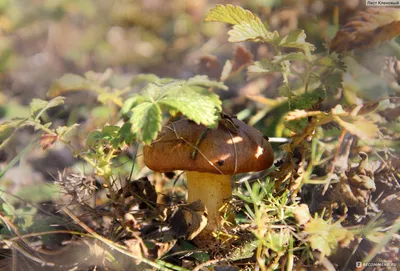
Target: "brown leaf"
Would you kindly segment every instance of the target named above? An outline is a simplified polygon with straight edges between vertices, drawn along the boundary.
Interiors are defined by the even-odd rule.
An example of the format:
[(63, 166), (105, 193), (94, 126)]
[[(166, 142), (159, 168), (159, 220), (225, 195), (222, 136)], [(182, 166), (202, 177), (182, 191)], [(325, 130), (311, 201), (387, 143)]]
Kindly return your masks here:
[(211, 78), (219, 79), (221, 72), (220, 64), (216, 56), (211, 55), (201, 56), (197, 65), (197, 73), (199, 74), (206, 75)]
[(135, 259), (136, 264), (138, 264), (140, 263), (143, 256), (148, 256), (148, 250), (146, 246), (141, 238), (137, 236), (136, 238), (129, 239), (124, 241), (124, 242), (127, 247), (127, 248), (133, 255), (137, 256), (137, 259)]
[(365, 115), (372, 112), (373, 111), (378, 108), (378, 107), (380, 103), (379, 101), (370, 101), (358, 106), (356, 106), (351, 110), (353, 115), (353, 112), (357, 114), (355, 115)]
[(392, 213), (398, 215), (400, 215), (400, 192), (396, 192), (398, 193), (392, 194), (386, 197), (380, 202), (379, 206), (381, 210)]
[(201, 232), (207, 224), (206, 209), (203, 203), (199, 200), (189, 204), (185, 204), (179, 205), (177, 209), (172, 216), (170, 223), (171, 229), (178, 237), (183, 236), (187, 237), (185, 239), (191, 240)]
[(354, 49), (369, 48), (379, 45), (383, 41), (389, 40), (400, 34), (400, 9), (390, 8), (372, 8), (365, 11), (361, 11), (344, 26), (337, 33), (330, 45), (330, 51), (335, 51), (339, 53), (352, 50)]
[(41, 137), (40, 142), (40, 143), (42, 147), (43, 151), (44, 151), (52, 147), (56, 141), (57, 141), (58, 137), (57, 135), (45, 134)]
[(161, 258), (163, 256), (169, 252), (175, 245), (177, 240), (175, 239), (174, 239), (167, 242), (163, 242), (165, 243), (159, 242), (156, 243), (157, 251), (157, 259)]
[(376, 188), (373, 173), (370, 167), (368, 160), (368, 156), (364, 153), (360, 153), (361, 160), (358, 166), (350, 169), (342, 176), (338, 188), (339, 196), (344, 202), (347, 206), (356, 208), (356, 212), (361, 215), (365, 215), (368, 207), (371, 194)]
[(238, 72), (239, 71), (243, 68), (253, 63), (253, 57), (252, 55), (245, 47), (241, 46), (237, 46), (232, 60), (232, 73)]

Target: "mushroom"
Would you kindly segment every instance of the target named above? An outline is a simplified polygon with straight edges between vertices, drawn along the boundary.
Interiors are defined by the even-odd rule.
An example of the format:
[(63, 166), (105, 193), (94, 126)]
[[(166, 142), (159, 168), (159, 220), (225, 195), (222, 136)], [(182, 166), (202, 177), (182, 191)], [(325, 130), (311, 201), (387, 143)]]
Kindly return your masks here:
[(216, 129), (210, 129), (186, 119), (176, 121), (163, 128), (158, 137), (152, 144), (144, 147), (144, 160), (147, 167), (158, 172), (170, 172), (176, 170), (186, 171), (189, 204), (201, 199), (207, 209), (208, 221), (204, 231), (209, 233), (222, 227), (221, 208), (226, 200), (232, 197), (231, 178), (233, 174), (265, 170), (271, 166), (274, 158), (273, 151), (269, 142), (258, 130), (235, 118), (221, 120)]

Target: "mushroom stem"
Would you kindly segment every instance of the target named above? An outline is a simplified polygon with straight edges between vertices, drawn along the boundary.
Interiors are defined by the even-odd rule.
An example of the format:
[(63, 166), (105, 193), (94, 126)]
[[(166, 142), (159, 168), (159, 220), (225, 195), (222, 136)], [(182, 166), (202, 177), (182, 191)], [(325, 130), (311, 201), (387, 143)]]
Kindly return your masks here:
[[(197, 200), (202, 201), (207, 209), (208, 217), (207, 215), (208, 220), (207, 225), (204, 230), (210, 232), (221, 228), (222, 224), (221, 216), (223, 216), (224, 212), (220, 210), (226, 200), (232, 197), (231, 175), (224, 175), (208, 173), (203, 173), (191, 171), (186, 172), (187, 177), (188, 195), (188, 204)], [(232, 221), (232, 213), (227, 217)]]

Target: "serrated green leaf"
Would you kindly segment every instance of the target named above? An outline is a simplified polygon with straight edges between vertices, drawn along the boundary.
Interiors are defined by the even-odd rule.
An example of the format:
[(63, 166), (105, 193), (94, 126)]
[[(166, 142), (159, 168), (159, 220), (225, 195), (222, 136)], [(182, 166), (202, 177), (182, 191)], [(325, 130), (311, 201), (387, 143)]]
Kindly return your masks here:
[(7, 203), (3, 203), (1, 207), (2, 210), (7, 216), (11, 216), (15, 214), (14, 211), (13, 207), (12, 207)]
[(221, 102), (218, 96), (207, 89), (211, 87), (226, 89), (228, 88), (222, 83), (209, 80), (207, 76), (196, 76), (186, 81), (184, 80), (178, 80), (156, 83), (152, 83), (145, 87), (141, 94), (133, 97), (126, 101), (122, 112), (127, 116), (129, 107), (132, 115), (130, 118), (131, 128), (131, 135), (127, 135), (128, 138), (135, 138), (148, 144), (153, 139), (155, 139), (161, 127), (161, 108), (168, 110), (171, 115), (181, 112), (193, 121), (209, 126), (216, 125), (218, 117), (217, 112), (221, 110)]
[(323, 90), (319, 89), (314, 90), (314, 91), (301, 94), (302, 95), (296, 96), (291, 98), (291, 109), (308, 109), (312, 108), (312, 104), (313, 105), (321, 99), (325, 99), (325, 94)]
[(121, 110), (122, 115), (126, 116), (127, 115), (131, 112), (131, 109), (144, 101), (144, 97), (139, 95), (135, 95), (129, 98), (125, 101), (123, 106)]
[(304, 30), (295, 30), (291, 32), (286, 36), (282, 38), (279, 44), (280, 47), (296, 48), (301, 49), (305, 51), (311, 51), (315, 50), (315, 46), (305, 41), (306, 37)]
[(228, 87), (224, 85), (224, 83), (211, 80), (205, 75), (198, 75), (196, 76), (191, 78), (186, 81), (186, 85), (189, 86), (201, 86), (209, 88), (212, 87), (220, 89), (227, 90), (228, 88)]
[(198, 124), (203, 124), (207, 126), (211, 125), (215, 123), (217, 119), (217, 109), (215, 104), (215, 100), (213, 100), (208, 96), (202, 95), (193, 89), (188, 86), (177, 89), (173, 89), (168, 91), (167, 95), (158, 101), (159, 104), (165, 106), (170, 110), (170, 109), (181, 112), (189, 118)]
[(339, 89), (343, 88), (342, 81), (343, 83), (343, 73), (339, 71), (337, 71), (327, 75), (322, 78), (321, 79), (321, 83), (327, 92), (328, 92), (335, 95), (337, 94)]
[(273, 63), (272, 61), (266, 58), (265, 58), (260, 61), (256, 61), (254, 64), (249, 66), (247, 70), (247, 73), (248, 79), (252, 79), (258, 76), (269, 74), (276, 72), (282, 72), (283, 70), (282, 66), (278, 63), (278, 64)]
[(277, 32), (269, 32), (267, 28), (261, 21), (258, 17), (248, 10), (244, 10), (244, 9), (238, 6), (228, 5), (218, 5), (213, 9), (212, 9), (205, 19), (206, 22), (222, 22), (227, 23), (233, 25), (233, 29), (228, 32), (230, 42), (239, 42), (249, 40), (255, 41), (257, 42), (262, 41), (271, 42), (277, 38), (278, 36)]
[(87, 79), (81, 76), (73, 74), (65, 74), (53, 84), (48, 92), (48, 96), (53, 97), (59, 96), (61, 94), (68, 91), (82, 90), (89, 89), (91, 86), (92, 82), (91, 82)]
[[(249, 10), (245, 10), (239, 6), (234, 6), (229, 4), (227, 5), (216, 5), (216, 7), (210, 10), (209, 14), (206, 17), (204, 21), (207, 22), (222, 22), (234, 25), (239, 24), (242, 22), (251, 22), (260, 19)], [(266, 30), (265, 26), (264, 27)]]
[(89, 147), (95, 147), (101, 144), (103, 138), (102, 135), (101, 131), (92, 131), (88, 136), (86, 141), (86, 145)]
[(264, 42), (262, 41), (268, 42), (272, 42), (276, 36), (276, 34), (266, 31), (263, 25), (257, 21), (253, 21), (249, 22), (243, 22), (239, 24), (234, 25), (232, 29), (228, 31), (229, 38), (228, 39), (229, 42), (241, 42), (245, 41)]
[(137, 139), (144, 142), (146, 144), (150, 144), (152, 140), (156, 138), (158, 133), (161, 129), (161, 123), (162, 119), (161, 114), (161, 110), (158, 104), (149, 102), (145, 102), (140, 104), (132, 109), (132, 115), (130, 121), (132, 124), (131, 130), (133, 134), (135, 134)]
[(56, 132), (58, 136), (62, 138), (68, 133), (80, 125), (78, 124), (74, 124), (70, 126), (60, 126), (56, 128)]
[(144, 101), (147, 101), (152, 103), (156, 102), (160, 99), (165, 96), (168, 90), (173, 89), (178, 89), (182, 87), (184, 83), (183, 81), (179, 80), (175, 81), (173, 81), (168, 83), (162, 84), (150, 84), (144, 88), (144, 89), (141, 94), (144, 99)]
[(131, 131), (132, 124), (129, 122), (125, 122), (119, 131), (119, 136), (126, 144), (130, 144), (135, 138), (135, 136)]
[(332, 53), (332, 54), (320, 58), (316, 61), (316, 65), (318, 65), (332, 68), (336, 68), (340, 70), (345, 71), (346, 70), (346, 66), (343, 61), (336, 53)]
[(104, 92), (99, 94), (97, 98), (97, 99), (100, 103), (105, 104), (110, 101), (112, 101), (114, 104), (121, 105), (123, 104), (123, 100), (121, 96), (124, 92), (125, 91), (119, 90), (118, 91), (108, 92)]
[(239, 260), (251, 258), (254, 254), (254, 253), (257, 248), (259, 240), (255, 240), (243, 244), (237, 248), (233, 250), (229, 257), (230, 260), (233, 261), (237, 261)]
[(49, 101), (45, 101), (40, 99), (33, 99), (31, 103), (30, 104), (31, 115), (34, 120), (36, 120), (47, 110), (51, 108), (55, 107), (64, 103), (64, 97), (60, 96)]
[(36, 117), (35, 115), (41, 110), (47, 106), (48, 102), (48, 101), (43, 100), (39, 99), (33, 99), (30, 104), (30, 109), (31, 115), (33, 118), (37, 118)]

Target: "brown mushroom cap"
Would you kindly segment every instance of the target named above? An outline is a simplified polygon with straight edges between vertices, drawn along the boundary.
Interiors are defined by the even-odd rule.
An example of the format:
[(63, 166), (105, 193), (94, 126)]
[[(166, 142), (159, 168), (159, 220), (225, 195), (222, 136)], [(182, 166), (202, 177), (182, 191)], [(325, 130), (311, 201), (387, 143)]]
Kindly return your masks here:
[[(216, 129), (209, 130), (202, 140), (200, 138), (207, 128), (185, 119), (174, 122), (163, 128), (158, 137), (151, 145), (144, 147), (144, 156), (145, 164), (151, 169), (158, 172), (167, 172), (177, 170), (204, 172), (219, 174), (232, 175), (237, 173), (263, 171), (272, 165), (274, 158), (273, 151), (269, 142), (264, 137), (261, 132), (241, 121), (233, 118), (236, 129), (229, 129), (220, 123)], [(192, 158), (192, 154), (198, 141), (200, 140), (195, 158)]]

